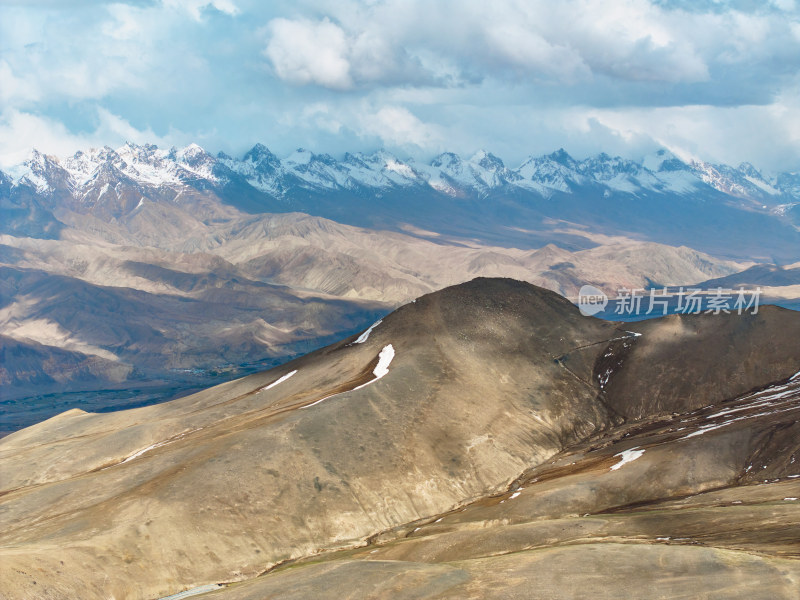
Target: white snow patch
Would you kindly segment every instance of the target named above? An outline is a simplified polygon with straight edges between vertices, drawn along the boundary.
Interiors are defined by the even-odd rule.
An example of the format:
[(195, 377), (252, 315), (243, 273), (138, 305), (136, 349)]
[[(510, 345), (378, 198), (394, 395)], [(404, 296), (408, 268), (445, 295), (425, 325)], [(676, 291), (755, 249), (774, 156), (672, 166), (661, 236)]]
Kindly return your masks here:
[(787, 497), (782, 500), (786, 501), (798, 501), (798, 498), (796, 497)]
[(718, 429), (728, 424), (729, 423), (724, 423), (716, 425), (707, 425), (701, 426), (698, 430), (691, 433), (679, 439), (678, 441), (683, 440), (697, 436), (702, 435), (708, 431)]
[(140, 456), (153, 449), (158, 448), (179, 440), (189, 434), (204, 429), (201, 427), (181, 433), (171, 437), (166, 440), (153, 444), (140, 450), (124, 459), (120, 464), (128, 462)]
[(138, 451), (124, 460), (123, 459), (122, 463), (128, 462), (142, 455), (151, 450), (156, 448), (161, 447), (175, 440), (170, 439), (157, 443), (151, 445)]
[(390, 344), (383, 348), (379, 354), (379, 361), (373, 372), (376, 378), (353, 389), (357, 390), (373, 383), (388, 374), (388, 367), (392, 361), (395, 355), (395, 351), (392, 345)]
[(172, 595), (160, 598), (159, 600), (182, 600), (186, 598), (216, 590), (222, 589), (224, 586), (217, 584), (208, 584), (188, 590)]
[(604, 374), (600, 375), (598, 375), (599, 382), (601, 389), (604, 389), (609, 380), (610, 376), (613, 372), (614, 371), (610, 368), (606, 370)]
[[(332, 394), (334, 395), (327, 396), (320, 399), (308, 405), (302, 407), (300, 407), (305, 409), (316, 405), (322, 402), (339, 394)], [(346, 392), (341, 392), (344, 393)]]
[(382, 321), (382, 319), (380, 319), (373, 324), (356, 339), (352, 344), (359, 344), (363, 343), (367, 341), (372, 330), (378, 326)]
[(413, 170), (407, 165), (399, 162), (395, 160), (388, 160), (385, 165), (385, 169), (395, 172), (407, 178), (415, 178), (415, 174)]
[(642, 456), (645, 452), (645, 449), (640, 449), (637, 447), (622, 452), (614, 455), (616, 457), (621, 457), (621, 461), (611, 467), (610, 470), (616, 470), (622, 467), (622, 466), (635, 460)]
[(130, 461), (157, 447), (163, 446), (167, 442), (162, 442), (160, 443), (154, 444), (144, 448), (138, 451), (121, 462), (124, 463)]
[(514, 499), (517, 497), (521, 494), (521, 489), (519, 490), (514, 492), (509, 498), (510, 501), (510, 499)]
[(270, 389), (289, 379), (291, 377), (299, 371), (293, 370), (272, 383), (259, 389), (259, 391), (265, 391)]
[[(361, 385), (356, 387), (348, 391), (355, 391), (363, 388), (373, 383), (387, 374), (388, 374), (388, 367), (395, 355), (395, 351), (392, 345), (390, 344), (383, 348), (379, 354), (379, 360), (377, 365), (373, 371), (375, 378)], [(328, 396), (300, 408), (309, 408), (331, 398), (348, 392), (339, 392), (339, 393)]]
[(752, 184), (762, 190), (771, 195), (779, 195), (781, 192), (767, 183), (753, 177), (746, 175), (745, 179)]

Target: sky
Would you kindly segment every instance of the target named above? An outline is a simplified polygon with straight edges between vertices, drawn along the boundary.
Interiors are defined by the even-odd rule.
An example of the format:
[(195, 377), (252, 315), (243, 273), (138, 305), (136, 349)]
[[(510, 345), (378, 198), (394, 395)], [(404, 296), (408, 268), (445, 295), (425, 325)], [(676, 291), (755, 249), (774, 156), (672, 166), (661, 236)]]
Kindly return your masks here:
[(0, 0), (0, 167), (22, 162), (32, 148), (61, 156), (89, 147), (118, 146), (127, 141), (170, 147), (197, 143), (209, 150), (239, 156), (259, 141), (281, 157), (300, 147), (333, 154), (381, 149), (426, 160), (445, 150), (468, 156), (480, 149), (490, 150), (513, 168), (530, 155), (542, 155), (561, 147), (579, 158), (602, 152), (636, 159), (664, 146), (682, 157), (736, 165), (746, 160), (764, 171), (800, 170), (800, 6), (793, 0), (725, 1), (697, 0), (497, 0), (490, 2), (467, 0), (296, 0), (292, 2), (247, 0)]

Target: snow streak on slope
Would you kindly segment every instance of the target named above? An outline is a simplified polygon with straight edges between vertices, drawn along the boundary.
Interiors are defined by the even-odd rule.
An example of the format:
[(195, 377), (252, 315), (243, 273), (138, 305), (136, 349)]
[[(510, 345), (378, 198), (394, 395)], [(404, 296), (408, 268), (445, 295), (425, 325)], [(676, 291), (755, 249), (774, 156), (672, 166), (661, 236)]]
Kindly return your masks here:
[(378, 326), (382, 322), (382, 318), (372, 325), (357, 338), (352, 344), (360, 344), (366, 342), (374, 328)]
[(352, 391), (359, 390), (375, 382), (388, 374), (389, 370), (388, 368), (395, 356), (395, 350), (390, 343), (380, 351), (377, 364), (373, 371), (374, 379), (373, 379), (350, 390), (343, 392), (339, 392), (323, 398), (312, 403), (301, 408), (309, 408), (333, 397)]

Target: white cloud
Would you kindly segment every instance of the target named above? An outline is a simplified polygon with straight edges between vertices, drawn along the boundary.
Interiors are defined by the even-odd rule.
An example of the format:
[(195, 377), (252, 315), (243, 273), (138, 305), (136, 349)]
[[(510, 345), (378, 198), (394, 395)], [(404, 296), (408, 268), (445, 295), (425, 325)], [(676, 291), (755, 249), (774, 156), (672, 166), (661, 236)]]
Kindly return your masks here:
[(33, 81), (16, 76), (8, 62), (4, 60), (0, 59), (0, 101), (13, 105), (19, 102), (25, 102), (34, 101), (40, 99), (41, 95), (39, 90)]
[(260, 140), (280, 152), (301, 145), (320, 151), (370, 150), (375, 144), (428, 151), (447, 148), (466, 154), (484, 146), (513, 162), (529, 153), (546, 152), (563, 145), (569, 150), (631, 153), (655, 141), (711, 158), (797, 168), (800, 119), (796, 75), (800, 70), (800, 16), (793, 0), (771, 0), (749, 10), (745, 2), (731, 4), (681, 0), (498, 0), (490, 5), (478, 0), (312, 0), (300, 3), (265, 3), (237, 0), (121, 0), (117, 2), (37, 0), (10, 4), (0, 1), (0, 152), (15, 147), (76, 147), (135, 140), (181, 144), (192, 140), (234, 153)]
[(236, 4), (231, 0), (162, 0), (164, 6), (170, 9), (177, 9), (187, 12), (194, 20), (198, 22), (202, 20), (204, 11), (211, 8), (230, 16), (234, 16), (239, 15), (240, 11)]
[(5, 168), (19, 164), (26, 159), (35, 142), (44, 152), (58, 155), (71, 153), (86, 144), (85, 138), (70, 133), (63, 124), (53, 120), (13, 110), (6, 109), (0, 115), (0, 168)]
[(105, 36), (118, 40), (129, 40), (138, 38), (146, 34), (145, 25), (142, 19), (142, 13), (141, 9), (122, 4), (115, 4), (108, 7), (108, 11), (111, 19), (103, 24), (100, 29)]
[(342, 28), (326, 19), (320, 22), (314, 22), (303, 20), (295, 21), (279, 18), (273, 20), (270, 24), (271, 37), (265, 51), (266, 56), (270, 59), (278, 77), (295, 84), (315, 84), (336, 89), (346, 89), (352, 86), (349, 58), (350, 44)]
[(402, 147), (412, 146), (427, 150), (434, 148), (442, 142), (439, 127), (425, 123), (418, 118), (407, 109), (399, 106), (385, 106), (374, 112), (369, 112), (363, 115), (360, 120), (360, 132), (364, 135), (379, 137), (385, 146)]
[(505, 22), (488, 26), (484, 33), (487, 45), (495, 57), (507, 65), (536, 73), (545, 74), (566, 81), (571, 81), (578, 77), (587, 77), (591, 71), (578, 52), (570, 46), (551, 43), (535, 32), (518, 23)]
[(800, 101), (800, 96), (780, 98), (770, 105), (762, 106), (753, 105), (728, 107), (692, 106), (617, 109), (588, 109), (576, 121), (585, 125), (594, 121), (625, 139), (648, 137), (681, 156), (689, 156), (713, 162), (735, 164), (756, 159), (769, 170), (796, 169), (800, 159)]
[(796, 4), (795, 0), (770, 0), (770, 3), (780, 10), (784, 11), (789, 12), (796, 10)]
[[(71, 155), (78, 150), (107, 145), (117, 145), (127, 141), (141, 144), (150, 143), (168, 147), (170, 144), (168, 140), (157, 135), (150, 129), (139, 130), (131, 125), (128, 121), (101, 108), (97, 110), (97, 127), (90, 132), (78, 133), (70, 132), (62, 123), (56, 120), (12, 109), (7, 109), (0, 113), (0, 168), (7, 168), (22, 163), (28, 156), (31, 150), (35, 148), (45, 153), (60, 156)], [(184, 137), (178, 132), (174, 132), (169, 138)]]
[(339, 116), (325, 103), (314, 103), (303, 108), (301, 115), (301, 121), (307, 124), (311, 124), (316, 128), (331, 134), (337, 134), (342, 130), (343, 126)]
[[(488, 11), (484, 3), (473, 0), (435, 5), (417, 0), (388, 0), (368, 6), (347, 2), (327, 7), (340, 26), (326, 18), (320, 21), (279, 18), (271, 21), (272, 36), (265, 51), (279, 77), (296, 84), (312, 84), (339, 89), (353, 88), (353, 82), (390, 81), (405, 77), (406, 84), (416, 84), (426, 75), (426, 84), (459, 85), (473, 77), (494, 77), (507, 71), (512, 75), (569, 83), (598, 74), (631, 81), (705, 81), (709, 75), (707, 62), (684, 31), (681, 23), (690, 17), (684, 13), (674, 14), (643, 0), (612, 0), (601, 3), (584, 0), (567, 0), (563, 2), (499, 0)], [(327, 76), (320, 72), (332, 54), (336, 59), (334, 71)], [(731, 23), (716, 23), (717, 32), (727, 31)], [(359, 43), (367, 38), (366, 52), (357, 52)], [(458, 64), (461, 72), (453, 78), (452, 64)], [(441, 72), (431, 69), (437, 65), (447, 67)], [(692, 19), (706, 19), (705, 14)]]

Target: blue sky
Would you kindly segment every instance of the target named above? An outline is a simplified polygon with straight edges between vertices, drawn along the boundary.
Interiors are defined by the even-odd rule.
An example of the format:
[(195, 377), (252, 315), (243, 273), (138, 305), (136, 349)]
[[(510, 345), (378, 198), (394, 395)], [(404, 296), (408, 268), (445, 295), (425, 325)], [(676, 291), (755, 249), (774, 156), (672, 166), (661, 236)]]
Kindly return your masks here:
[(281, 156), (300, 146), (337, 155), (349, 150), (370, 151), (381, 147), (426, 159), (446, 149), (467, 155), (483, 147), (515, 166), (526, 157), (563, 147), (578, 157), (603, 151), (635, 158), (663, 145), (683, 156), (736, 164), (745, 160), (767, 170), (800, 170), (800, 10), (793, 0), (723, 2), (678, 0), (450, 1), (385, 0), (361, 1), (149, 0), (110, 3), (93, 0), (0, 0), (0, 166), (22, 161), (31, 147), (61, 155), (89, 146), (118, 145), (127, 140), (168, 146), (195, 143), (238, 156), (259, 141)]

